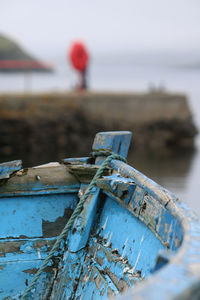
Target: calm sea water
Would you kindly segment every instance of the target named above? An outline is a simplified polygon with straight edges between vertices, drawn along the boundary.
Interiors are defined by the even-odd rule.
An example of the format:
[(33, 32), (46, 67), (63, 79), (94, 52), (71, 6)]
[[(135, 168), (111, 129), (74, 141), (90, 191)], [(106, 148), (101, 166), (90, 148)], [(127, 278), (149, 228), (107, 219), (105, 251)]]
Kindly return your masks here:
[[(200, 132), (200, 69), (175, 67), (162, 64), (158, 65), (148, 63), (139, 65), (126, 58), (115, 59), (111, 58), (93, 60), (90, 66), (88, 77), (89, 86), (92, 90), (123, 91), (131, 92), (132, 91), (148, 91), (149, 88), (158, 88), (165, 89), (170, 92), (179, 92), (187, 95), (189, 103), (196, 124)], [(198, 135), (196, 139), (196, 151), (193, 153), (184, 153), (180, 156), (166, 159), (153, 160), (150, 158), (133, 160), (132, 165), (156, 181), (176, 194), (200, 215), (199, 187), (200, 169), (200, 136)], [(27, 91), (31, 92), (40, 91), (65, 91), (73, 88), (77, 78), (66, 64), (64, 60), (55, 60), (56, 71), (52, 74), (0, 74), (0, 92), (22, 92)], [(131, 157), (134, 157), (134, 149), (131, 149)]]

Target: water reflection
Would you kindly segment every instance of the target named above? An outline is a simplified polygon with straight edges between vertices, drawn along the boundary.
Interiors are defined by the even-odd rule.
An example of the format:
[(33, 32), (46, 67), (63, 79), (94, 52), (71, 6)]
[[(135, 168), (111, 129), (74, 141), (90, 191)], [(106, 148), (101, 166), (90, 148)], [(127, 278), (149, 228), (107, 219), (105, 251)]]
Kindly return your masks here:
[(197, 181), (198, 181), (200, 166), (200, 135), (198, 138), (196, 149), (192, 151), (185, 151), (173, 156), (167, 157), (158, 157), (147, 155), (143, 155), (135, 153), (133, 149), (129, 155), (129, 164), (143, 173), (164, 187), (168, 189), (174, 193), (198, 214), (200, 215), (200, 209), (198, 193), (199, 193)]
[(169, 156), (161, 156), (157, 157), (152, 155), (136, 153), (135, 154), (133, 150), (129, 155), (128, 160), (130, 165), (137, 169), (160, 184), (164, 184), (170, 180), (173, 182), (175, 178), (181, 178), (183, 180), (187, 178), (191, 170), (191, 165), (194, 159), (196, 151), (194, 150), (186, 151)]

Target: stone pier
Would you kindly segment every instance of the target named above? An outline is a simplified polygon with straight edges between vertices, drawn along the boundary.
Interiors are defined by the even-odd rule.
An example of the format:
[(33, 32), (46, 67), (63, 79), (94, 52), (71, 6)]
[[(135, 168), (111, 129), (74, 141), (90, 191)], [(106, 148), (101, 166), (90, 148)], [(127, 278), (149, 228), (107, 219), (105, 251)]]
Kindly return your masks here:
[(78, 93), (73, 92), (62, 94), (14, 94), (0, 95), (0, 160), (3, 161), (13, 159), (24, 159), (30, 165), (46, 162), (50, 160), (58, 160), (64, 157), (86, 155), (90, 152), (91, 143), (97, 131), (124, 130), (131, 130), (133, 134), (134, 151), (145, 152), (150, 152), (154, 155), (166, 154), (175, 151), (180, 148), (185, 149), (192, 148), (194, 143), (194, 138), (197, 131), (192, 119), (191, 112), (185, 95), (154, 92), (154, 93), (139, 94), (133, 93), (98, 93), (90, 92)]

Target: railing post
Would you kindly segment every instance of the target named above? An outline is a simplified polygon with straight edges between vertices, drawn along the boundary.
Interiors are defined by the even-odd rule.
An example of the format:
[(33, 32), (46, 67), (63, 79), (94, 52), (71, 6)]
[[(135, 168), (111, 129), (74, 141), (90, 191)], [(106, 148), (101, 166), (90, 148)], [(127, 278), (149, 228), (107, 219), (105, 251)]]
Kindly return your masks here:
[[(129, 131), (112, 131), (108, 132), (100, 132), (96, 134), (93, 145), (92, 150), (95, 151), (99, 151), (101, 150), (113, 152), (118, 154), (125, 158), (127, 157), (128, 152), (131, 140), (132, 133)], [(96, 164), (101, 164), (104, 158), (102, 157), (97, 157), (96, 162)]]

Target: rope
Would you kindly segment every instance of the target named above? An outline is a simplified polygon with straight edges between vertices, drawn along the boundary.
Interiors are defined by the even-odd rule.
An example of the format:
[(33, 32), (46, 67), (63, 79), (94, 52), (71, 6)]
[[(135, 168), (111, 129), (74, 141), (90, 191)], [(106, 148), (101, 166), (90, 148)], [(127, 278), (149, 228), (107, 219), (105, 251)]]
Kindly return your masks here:
[(40, 276), (43, 272), (47, 266), (53, 256), (55, 251), (58, 249), (60, 244), (64, 237), (66, 237), (74, 222), (77, 217), (81, 212), (83, 208), (83, 206), (86, 200), (90, 194), (97, 181), (102, 175), (105, 169), (109, 164), (111, 160), (115, 159), (116, 160), (120, 160), (124, 162), (126, 162), (126, 160), (121, 156), (117, 154), (111, 152), (105, 151), (100, 151), (98, 152), (93, 152), (92, 155), (95, 156), (107, 156), (107, 157), (104, 162), (103, 162), (90, 183), (86, 191), (80, 200), (76, 207), (74, 211), (64, 228), (59, 236), (58, 236), (56, 241), (54, 245), (45, 259), (42, 265), (35, 275), (29, 286), (27, 288), (22, 296), (21, 300), (25, 300), (28, 294), (33, 288)]

